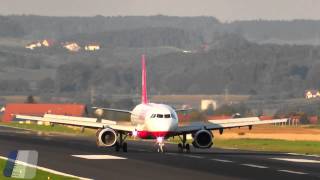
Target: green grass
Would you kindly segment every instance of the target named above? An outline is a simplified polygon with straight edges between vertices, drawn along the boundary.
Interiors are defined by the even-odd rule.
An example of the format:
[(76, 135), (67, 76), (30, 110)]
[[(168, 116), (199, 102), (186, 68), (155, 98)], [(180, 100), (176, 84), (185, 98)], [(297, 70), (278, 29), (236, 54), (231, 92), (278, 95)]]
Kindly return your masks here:
[[(37, 180), (68, 180), (73, 180), (77, 178), (72, 178), (58, 175), (50, 173), (40, 170), (36, 170), (36, 176), (32, 179)], [(10, 178), (6, 177), (3, 175), (3, 171), (5, 167), (6, 163), (6, 160), (0, 159), (0, 168), (1, 172), (0, 177), (1, 180), (19, 180), (15, 178)]]
[(315, 124), (317, 125), (309, 125), (308, 128), (319, 129), (320, 129), (320, 124)]
[(0, 121), (0, 125), (3, 125), (13, 127), (28, 129), (30, 130), (44, 132), (58, 133), (71, 134), (87, 136), (90, 136), (95, 134), (95, 131), (93, 131), (89, 129), (84, 129), (86, 130), (82, 133), (80, 129), (80, 128), (75, 129), (63, 125), (59, 125), (57, 124), (53, 126), (38, 125), (34, 123), (30, 124), (20, 124), (16, 122), (7, 123), (1, 122)]
[(226, 139), (228, 140), (215, 139), (213, 144), (217, 147), (226, 148), (235, 148), (247, 150), (267, 151), (284, 152), (298, 153), (305, 154), (316, 154), (320, 155), (320, 142), (314, 141), (290, 141), (284, 140), (262, 139)]

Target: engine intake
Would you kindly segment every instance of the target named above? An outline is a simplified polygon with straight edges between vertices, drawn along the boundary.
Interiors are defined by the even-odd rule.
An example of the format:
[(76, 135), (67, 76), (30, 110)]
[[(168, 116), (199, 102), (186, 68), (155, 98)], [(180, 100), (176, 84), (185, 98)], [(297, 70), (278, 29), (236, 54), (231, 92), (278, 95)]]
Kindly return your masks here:
[(97, 138), (97, 145), (99, 146), (110, 147), (115, 145), (117, 140), (117, 136), (116, 132), (113, 129), (107, 128), (103, 129), (102, 129), (98, 131), (97, 132), (96, 134)]
[(211, 132), (207, 130), (201, 130), (197, 131), (194, 135), (193, 133), (193, 139), (194, 139), (192, 143), (195, 148), (206, 149), (204, 148), (209, 148), (213, 145), (212, 140), (213, 140), (213, 136)]

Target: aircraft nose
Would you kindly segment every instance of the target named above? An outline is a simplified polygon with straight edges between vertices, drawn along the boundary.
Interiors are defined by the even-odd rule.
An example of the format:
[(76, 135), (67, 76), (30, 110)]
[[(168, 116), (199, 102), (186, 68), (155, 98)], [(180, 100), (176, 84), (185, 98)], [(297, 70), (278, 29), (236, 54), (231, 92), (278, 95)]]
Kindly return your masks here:
[(170, 118), (161, 118), (159, 119), (154, 119), (152, 123), (149, 125), (151, 125), (150, 128), (154, 131), (163, 132), (167, 132), (171, 130), (172, 130), (174, 125), (173, 126), (174, 119)]

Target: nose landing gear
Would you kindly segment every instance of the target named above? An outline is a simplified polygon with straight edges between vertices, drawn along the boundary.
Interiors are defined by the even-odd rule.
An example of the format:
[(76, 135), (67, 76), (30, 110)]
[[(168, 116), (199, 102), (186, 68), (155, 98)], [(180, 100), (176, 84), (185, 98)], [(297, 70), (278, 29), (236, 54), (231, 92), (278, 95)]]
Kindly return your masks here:
[(162, 153), (164, 153), (165, 152), (164, 143), (159, 143), (158, 145), (157, 152)]
[(158, 148), (157, 146), (157, 152), (162, 153), (164, 153), (166, 151), (164, 142), (164, 138), (162, 137), (157, 137), (157, 144)]

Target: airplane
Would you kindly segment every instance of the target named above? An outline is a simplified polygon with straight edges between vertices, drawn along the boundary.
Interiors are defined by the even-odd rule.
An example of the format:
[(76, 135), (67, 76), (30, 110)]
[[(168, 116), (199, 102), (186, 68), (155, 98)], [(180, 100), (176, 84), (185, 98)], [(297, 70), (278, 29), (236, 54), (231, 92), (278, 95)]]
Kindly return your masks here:
[(241, 118), (221, 120), (220, 121), (210, 120), (206, 123), (202, 122), (194, 123), (190, 125), (179, 126), (179, 120), (176, 112), (187, 111), (189, 109), (175, 109), (168, 105), (164, 104), (151, 103), (148, 99), (147, 88), (147, 75), (145, 55), (142, 55), (141, 59), (142, 69), (142, 80), (141, 103), (134, 107), (132, 111), (128, 110), (93, 107), (99, 110), (105, 110), (126, 113), (130, 114), (131, 124), (122, 124), (115, 121), (95, 118), (78, 117), (50, 114), (46, 114), (42, 117), (22, 115), (16, 115), (16, 118), (19, 119), (48, 122), (54, 124), (60, 124), (78, 126), (86, 128), (93, 128), (97, 129), (96, 134), (96, 138), (97, 146), (102, 147), (115, 147), (115, 151), (120, 151), (127, 152), (128, 146), (126, 140), (128, 136), (137, 137), (143, 139), (152, 139), (156, 141), (158, 152), (165, 152), (165, 140), (171, 137), (179, 137), (178, 151), (182, 153), (185, 152), (190, 152), (190, 145), (187, 141), (187, 135), (191, 134), (193, 139), (192, 144), (194, 148), (204, 149), (209, 148), (213, 145), (213, 141), (214, 137), (212, 133), (213, 130), (218, 130), (221, 135), (225, 129), (241, 127), (247, 127), (251, 130), (253, 125), (279, 123), (283, 123), (287, 121), (287, 119), (280, 119), (266, 120), (262, 121), (257, 117)]

